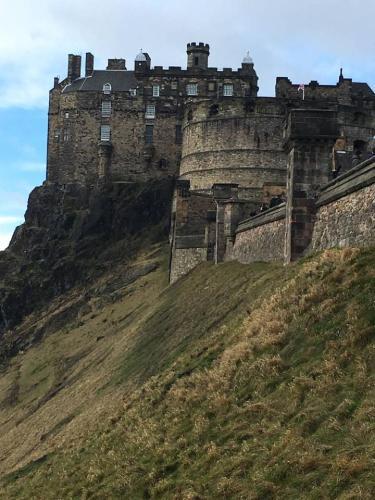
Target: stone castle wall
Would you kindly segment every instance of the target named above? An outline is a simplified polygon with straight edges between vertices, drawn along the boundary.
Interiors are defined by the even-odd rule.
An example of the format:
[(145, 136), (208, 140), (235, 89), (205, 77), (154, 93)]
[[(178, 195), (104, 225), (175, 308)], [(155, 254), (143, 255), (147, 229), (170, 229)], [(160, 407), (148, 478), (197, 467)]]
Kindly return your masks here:
[(284, 257), (285, 233), (286, 233), (285, 222), (285, 203), (266, 211), (246, 221), (240, 223), (236, 232), (235, 242), (229, 254), (226, 255), (226, 260), (236, 260), (242, 263), (249, 263), (257, 261), (282, 261)]
[(323, 190), (317, 203), (318, 207), (311, 245), (309, 251), (314, 252), (328, 248), (337, 247), (357, 246), (361, 247), (375, 245), (375, 160), (371, 159), (328, 184)]
[(283, 150), (283, 125), (285, 118), (285, 106), (275, 99), (259, 98), (255, 101), (247, 101), (236, 99), (220, 99), (222, 100), (194, 102), (187, 109), (184, 133), (180, 171), (181, 178), (190, 180), (192, 189), (209, 191), (214, 183), (239, 183), (239, 192), (241, 197), (259, 201), (264, 184), (275, 185), (285, 185), (286, 167), (286, 156)]
[[(60, 183), (79, 182), (91, 184), (97, 181), (99, 172), (103, 175), (101, 161), (100, 130), (102, 125), (110, 126), (111, 136), (106, 146), (107, 157), (107, 180), (131, 182), (178, 175), (182, 144), (182, 121), (186, 102), (198, 99), (214, 99), (222, 95), (224, 86), (230, 85), (236, 98), (249, 98), (257, 95), (257, 77), (252, 64), (244, 64), (236, 71), (229, 68), (219, 71), (215, 68), (189, 67), (185, 70), (178, 67), (164, 68), (160, 66), (151, 67), (149, 62), (135, 62), (135, 71), (126, 71), (124, 60), (109, 60), (109, 70), (96, 71), (90, 68), (90, 74), (84, 78), (80, 78), (80, 56), (73, 56), (76, 65), (72, 79), (72, 68), (68, 67), (68, 78), (59, 83), (57, 79), (50, 93), (47, 180)], [(104, 101), (110, 101), (112, 109), (109, 117), (102, 116), (101, 108)], [(105, 81), (113, 82), (109, 96), (103, 92), (103, 85)], [(155, 117), (146, 116), (146, 108), (150, 105), (155, 106)], [(188, 96), (188, 85), (196, 85), (197, 95)], [(158, 87), (158, 93), (154, 93), (154, 87)], [(150, 128), (153, 132), (150, 141)]]

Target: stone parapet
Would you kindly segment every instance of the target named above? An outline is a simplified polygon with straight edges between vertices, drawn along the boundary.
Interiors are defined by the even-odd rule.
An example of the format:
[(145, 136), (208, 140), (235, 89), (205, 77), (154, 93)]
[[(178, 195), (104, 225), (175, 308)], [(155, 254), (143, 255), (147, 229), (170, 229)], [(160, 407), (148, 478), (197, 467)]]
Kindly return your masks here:
[(316, 203), (318, 207), (332, 202), (370, 185), (375, 183), (375, 155), (373, 157), (363, 162), (337, 178), (330, 182), (322, 189), (321, 194)]
[(255, 216), (243, 221), (239, 224), (237, 229), (236, 234), (253, 229), (254, 228), (276, 221), (284, 219), (286, 215), (286, 205), (287, 204), (283, 203), (279, 205), (262, 212)]

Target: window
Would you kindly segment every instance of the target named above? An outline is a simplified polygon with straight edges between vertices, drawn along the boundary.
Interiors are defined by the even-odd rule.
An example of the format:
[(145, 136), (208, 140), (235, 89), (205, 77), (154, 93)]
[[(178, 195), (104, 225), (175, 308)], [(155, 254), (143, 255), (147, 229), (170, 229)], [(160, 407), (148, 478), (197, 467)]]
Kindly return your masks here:
[(68, 129), (64, 129), (63, 137), (63, 141), (66, 142), (68, 142), (70, 137), (69, 135), (69, 131)]
[(112, 105), (111, 101), (103, 101), (102, 104), (101, 116), (104, 117), (110, 117), (111, 115), (111, 111)]
[(151, 104), (149, 104), (146, 106), (146, 110), (145, 117), (149, 119), (154, 119), (155, 117), (155, 105)]
[(214, 82), (209, 82), (208, 85), (208, 90), (211, 92), (216, 90), (216, 83)]
[(145, 141), (147, 145), (153, 144), (153, 132), (154, 126), (152, 125), (146, 125), (145, 134)]
[(111, 129), (109, 125), (102, 125), (100, 131), (100, 140), (103, 141), (110, 141), (111, 131)]
[(173, 90), (177, 90), (178, 88), (178, 82), (176, 81), (172, 81), (171, 85), (171, 89)]
[(223, 89), (223, 96), (233, 96), (233, 85), (231, 84), (224, 84)]
[(69, 118), (69, 112), (65, 112), (65, 118)]
[(197, 66), (199, 65), (199, 58), (200, 57), (196, 56), (194, 58), (194, 65)]
[(198, 95), (198, 88), (197, 84), (188, 84), (186, 87), (186, 91), (188, 96), (194, 96)]
[(133, 88), (135, 89), (131, 89), (129, 90), (130, 96), (131, 96), (135, 97), (137, 94), (137, 89)]
[(181, 144), (182, 142), (182, 126), (180, 125), (176, 125), (175, 134), (175, 143), (177, 144)]
[(160, 86), (158, 85), (153, 85), (152, 89), (152, 93), (153, 97), (159, 97), (160, 95)]
[(106, 94), (110, 94), (111, 92), (111, 84), (109, 83), (105, 83), (103, 86), (103, 93)]
[(56, 143), (60, 142), (61, 132), (61, 128), (60, 130), (59, 128), (55, 130), (54, 139)]
[(161, 169), (163, 169), (167, 168), (167, 160), (163, 158), (161, 159), (160, 159), (158, 163), (158, 167)]

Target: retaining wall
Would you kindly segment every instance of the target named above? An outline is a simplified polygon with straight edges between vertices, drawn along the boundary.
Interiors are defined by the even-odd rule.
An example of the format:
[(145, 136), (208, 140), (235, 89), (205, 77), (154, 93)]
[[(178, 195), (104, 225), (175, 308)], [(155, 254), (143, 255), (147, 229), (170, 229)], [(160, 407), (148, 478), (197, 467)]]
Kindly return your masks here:
[(249, 263), (257, 261), (278, 261), (283, 260), (284, 256), (285, 228), (285, 203), (279, 205), (240, 223), (236, 232), (236, 236), (235, 241), (230, 253), (227, 257), (227, 260), (236, 260), (242, 263)]
[(323, 249), (335, 247), (360, 246), (361, 247), (375, 245), (375, 158), (373, 157), (332, 181), (323, 189), (317, 203), (318, 208), (309, 253), (315, 252)]

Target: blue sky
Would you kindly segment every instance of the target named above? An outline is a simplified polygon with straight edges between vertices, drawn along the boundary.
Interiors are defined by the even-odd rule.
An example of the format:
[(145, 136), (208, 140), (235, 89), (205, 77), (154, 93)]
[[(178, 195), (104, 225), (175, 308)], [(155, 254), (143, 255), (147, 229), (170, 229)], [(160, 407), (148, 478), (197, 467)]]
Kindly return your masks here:
[(211, 47), (210, 66), (238, 68), (245, 53), (249, 49), (259, 77), (260, 95), (274, 95), (275, 76), (288, 76), (294, 83), (307, 83), (312, 80), (331, 84), (336, 83), (341, 65), (344, 69), (344, 75), (356, 81), (366, 81), (375, 89), (375, 39), (374, 34), (375, 0), (230, 0), (188, 0), (108, 0), (103, 4), (102, 0), (15, 0), (8, 2), (0, 0), (0, 90), (1, 94), (0, 105), (0, 249), (6, 246), (15, 226), (22, 221), (29, 193), (33, 187), (42, 183), (45, 177), (46, 139), (48, 92), (56, 75), (64, 78), (66, 74), (67, 53), (94, 52), (96, 68), (104, 68), (106, 59), (112, 57), (125, 57), (129, 70), (140, 48), (149, 52), (155, 65), (186, 65), (186, 43), (193, 41), (209, 43)]

